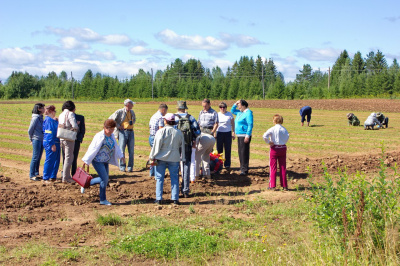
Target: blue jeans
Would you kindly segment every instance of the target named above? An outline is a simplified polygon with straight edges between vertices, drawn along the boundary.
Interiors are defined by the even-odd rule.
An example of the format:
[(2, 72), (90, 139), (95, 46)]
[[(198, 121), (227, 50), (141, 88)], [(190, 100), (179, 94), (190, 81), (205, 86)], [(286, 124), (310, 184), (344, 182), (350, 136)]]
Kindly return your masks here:
[[(121, 131), (120, 129), (119, 134), (119, 144), (120, 148), (123, 153), (123, 154), (125, 158), (125, 148), (127, 145), (128, 149), (129, 156), (128, 165), (128, 171), (132, 171), (133, 170), (134, 160), (134, 132), (132, 131), (125, 130)], [(120, 169), (121, 171), (125, 171), (126, 165), (120, 160), (119, 165), (120, 163)]]
[(171, 199), (174, 200), (179, 200), (179, 179), (178, 175), (179, 171), (179, 162), (158, 161), (158, 164), (156, 170), (156, 200), (162, 200), (165, 171), (167, 167), (169, 170), (171, 182)]
[(91, 186), (96, 184), (100, 184), (100, 201), (102, 201), (106, 200), (106, 188), (108, 183), (109, 177), (109, 164), (100, 162), (92, 161), (92, 164), (94, 168), (98, 174), (98, 177), (92, 179), (90, 183)]
[(43, 144), (46, 152), (46, 156), (44, 164), (43, 175), (43, 180), (56, 179), (59, 168), (60, 162), (60, 143), (55, 143), (56, 147), (56, 151), (54, 153), (51, 148), (52, 146), (46, 141), (45, 140)]
[[(155, 136), (154, 135), (150, 135), (149, 138), (149, 144), (151, 148), (152, 148), (154, 144), (154, 140)], [(155, 170), (156, 166), (150, 166), (150, 175), (151, 177), (155, 176)]]
[(183, 163), (183, 170), (181, 170), (182, 174), (182, 181), (181, 190), (183, 194), (189, 194), (190, 192), (189, 186), (190, 182), (190, 169), (191, 161), (192, 149), (191, 145), (189, 146), (185, 146), (185, 156), (186, 162)]
[(33, 139), (32, 142), (32, 146), (33, 150), (31, 162), (30, 167), (30, 178), (34, 177), (39, 175), (39, 171), (40, 161), (42, 156), (43, 150), (43, 141), (41, 140), (37, 140)]

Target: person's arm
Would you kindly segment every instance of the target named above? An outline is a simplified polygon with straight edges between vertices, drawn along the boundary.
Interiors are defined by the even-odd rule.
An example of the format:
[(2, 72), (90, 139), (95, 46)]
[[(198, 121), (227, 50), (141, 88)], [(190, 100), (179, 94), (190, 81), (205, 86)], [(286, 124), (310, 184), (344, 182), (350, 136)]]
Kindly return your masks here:
[(69, 112), (68, 116), (68, 120), (73, 128), (77, 130), (78, 130), (78, 125), (76, 120), (75, 115), (73, 112)]
[(235, 139), (235, 121), (233, 115), (231, 116), (231, 120), (232, 134), (232, 139)]
[(30, 141), (31, 142), (32, 142), (33, 132), (34, 134), (34, 129), (36, 125), (36, 124), (38, 121), (39, 120), (38, 117), (35, 117), (31, 119), (31, 121), (30, 125), (28, 129), (28, 133)]
[(164, 129), (162, 129), (157, 131), (154, 139), (154, 143), (150, 153), (149, 158), (150, 160), (154, 160), (156, 155), (158, 154), (161, 148), (162, 144), (162, 135), (160, 134), (164, 134), (161, 132), (164, 132)]
[(81, 122), (79, 126), (80, 128), (80, 133), (82, 136), (81, 142), (82, 142), (86, 131), (85, 126), (85, 121), (84, 116), (81, 116), (82, 120), (81, 118)]
[(132, 119), (132, 123), (135, 124), (136, 120), (136, 118), (135, 114), (133, 110), (131, 110)]
[(216, 122), (213, 127), (212, 132), (213, 135), (216, 131), (218, 127), (218, 122)]
[(247, 114), (245, 118), (248, 126), (247, 129), (247, 130), (244, 142), (247, 143), (248, 143), (251, 135), (252, 135), (253, 121), (253, 115), (251, 110), (246, 111), (250, 114)]
[(231, 111), (231, 113), (236, 115), (241, 111), (237, 109), (237, 107), (236, 103), (232, 106)]

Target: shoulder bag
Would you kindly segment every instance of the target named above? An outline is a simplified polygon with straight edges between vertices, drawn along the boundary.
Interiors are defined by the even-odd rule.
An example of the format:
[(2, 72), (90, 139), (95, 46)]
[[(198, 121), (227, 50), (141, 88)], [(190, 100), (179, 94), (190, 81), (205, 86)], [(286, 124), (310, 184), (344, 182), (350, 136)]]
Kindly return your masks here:
[(70, 141), (75, 141), (77, 136), (77, 130), (71, 127), (72, 126), (67, 126), (67, 123), (69, 112), (67, 112), (66, 115), (65, 119), (63, 124), (59, 124), (58, 126), (57, 135), (58, 138), (63, 139)]

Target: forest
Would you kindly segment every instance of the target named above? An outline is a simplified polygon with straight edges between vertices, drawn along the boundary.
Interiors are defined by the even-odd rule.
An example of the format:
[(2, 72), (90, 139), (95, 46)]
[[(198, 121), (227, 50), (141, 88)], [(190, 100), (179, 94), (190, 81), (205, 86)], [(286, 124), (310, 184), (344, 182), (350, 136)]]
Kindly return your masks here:
[(313, 69), (309, 64), (305, 64), (296, 76), (295, 80), (286, 83), (282, 73), (278, 71), (273, 59), (264, 60), (259, 56), (255, 59), (247, 56), (243, 56), (224, 72), (221, 68), (217, 66), (211, 69), (205, 68), (200, 60), (190, 59), (186, 62), (177, 59), (163, 70), (159, 70), (153, 75), (140, 69), (137, 74), (125, 79), (121, 79), (88, 70), (80, 81), (72, 78), (63, 70), (59, 75), (52, 71), (46, 76), (34, 76), (28, 73), (14, 71), (4, 83), (0, 83), (0, 99), (20, 99), (34, 97), (45, 99), (53, 99), (108, 100), (124, 98), (146, 99), (159, 98), (204, 99), (202, 98), (219, 99), (317, 99), (371, 97), (387, 97), (394, 98), (400, 95), (400, 66), (395, 58), (390, 65), (381, 51), (371, 51), (364, 57), (357, 51), (352, 59), (347, 51), (343, 50), (328, 73)]

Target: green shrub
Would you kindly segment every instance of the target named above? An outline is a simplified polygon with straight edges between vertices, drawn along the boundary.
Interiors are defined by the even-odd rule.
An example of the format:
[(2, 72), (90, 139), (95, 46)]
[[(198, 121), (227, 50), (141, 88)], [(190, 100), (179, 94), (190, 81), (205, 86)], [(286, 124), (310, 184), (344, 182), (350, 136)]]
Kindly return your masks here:
[(400, 216), (399, 214), (400, 206), (399, 202), (400, 188), (400, 180), (398, 177), (396, 164), (393, 168), (394, 173), (390, 174), (384, 162), (384, 150), (382, 147), (382, 156), (380, 160), (380, 168), (379, 175), (371, 179), (367, 179), (365, 175), (358, 172), (354, 175), (350, 176), (344, 171), (339, 170), (336, 177), (332, 177), (324, 166), (324, 183), (316, 183), (310, 175), (309, 181), (311, 185), (311, 196), (307, 198), (313, 205), (311, 216), (322, 231), (335, 234), (335, 238), (339, 239), (344, 251), (354, 250), (358, 253), (363, 250), (369, 254), (374, 254), (378, 253), (385, 254), (395, 254), (400, 245), (397, 239), (398, 224)]

